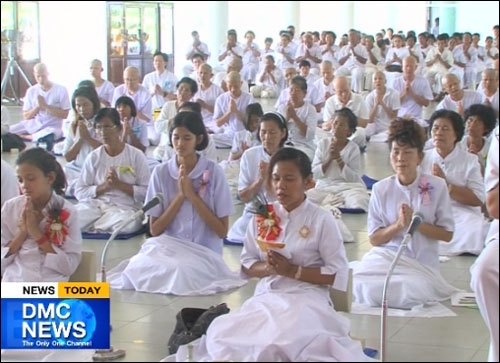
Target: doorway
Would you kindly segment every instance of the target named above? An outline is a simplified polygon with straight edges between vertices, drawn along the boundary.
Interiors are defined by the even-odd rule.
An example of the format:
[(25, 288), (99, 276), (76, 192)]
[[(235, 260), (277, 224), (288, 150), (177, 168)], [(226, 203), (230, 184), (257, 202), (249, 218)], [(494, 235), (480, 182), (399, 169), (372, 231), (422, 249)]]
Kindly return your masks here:
[(152, 61), (153, 55), (158, 49), (169, 56), (169, 63), (167, 68), (172, 71), (174, 66), (173, 61), (174, 38), (173, 29), (173, 4), (162, 2), (157, 3), (149, 2), (107, 2), (108, 52), (108, 78), (115, 86), (123, 83), (123, 70), (128, 66), (134, 66), (138, 68), (142, 78), (154, 70)]

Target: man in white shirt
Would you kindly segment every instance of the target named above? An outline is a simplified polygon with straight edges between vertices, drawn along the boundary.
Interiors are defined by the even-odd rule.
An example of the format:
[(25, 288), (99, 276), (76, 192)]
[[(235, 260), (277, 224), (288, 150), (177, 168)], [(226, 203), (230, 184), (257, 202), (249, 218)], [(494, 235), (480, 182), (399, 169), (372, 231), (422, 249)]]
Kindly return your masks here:
[(436, 110), (444, 109), (458, 112), (463, 118), (466, 110), (472, 105), (482, 103), (482, 96), (478, 92), (469, 90), (463, 90), (460, 85), (460, 81), (455, 74), (449, 73), (443, 79), (443, 87), (448, 95), (437, 105)]
[(192, 61), (194, 54), (200, 54), (203, 58), (203, 62), (207, 62), (210, 55), (207, 44), (200, 41), (199, 33), (196, 30), (191, 33), (193, 40), (192, 44), (188, 48), (186, 52), (186, 59), (189, 63), (185, 65), (183, 69), (183, 74), (188, 77), (195, 69), (193, 68)]
[(11, 125), (10, 132), (32, 140), (37, 143), (44, 142), (48, 151), (52, 150), (54, 142), (62, 136), (62, 125), (63, 119), (67, 118), (71, 106), (70, 106), (68, 93), (65, 87), (55, 84), (49, 80), (49, 73), (46, 65), (42, 63), (37, 63), (34, 68), (34, 76), (37, 83), (29, 88), (24, 99), (23, 112), (24, 121)]
[(403, 59), (403, 76), (400, 77), (394, 80), (392, 87), (393, 88), (400, 93), (400, 97), (401, 107), (398, 113), (398, 117), (404, 117), (408, 115), (416, 120), (421, 126), (425, 127), (429, 126), (422, 116), (422, 108), (428, 106), (433, 97), (432, 91), (428, 80), (424, 77), (416, 75), (417, 63), (415, 57), (409, 56)]
[(313, 85), (315, 81), (319, 79), (319, 75), (312, 73), (311, 65), (309, 61), (305, 60), (304, 60), (299, 63), (299, 75), (305, 79), (309, 87)]
[(213, 117), (216, 122), (216, 126), (223, 129), (224, 133), (219, 133), (212, 135), (217, 147), (227, 147), (232, 146), (233, 137), (236, 132), (244, 129), (243, 121), (245, 116), (245, 112), (246, 108), (249, 104), (254, 103), (254, 98), (249, 94), (241, 91), (241, 77), (239, 73), (235, 72), (232, 72), (227, 75), (226, 80), (228, 91), (217, 98)]
[(498, 120), (499, 114), (499, 95), (498, 76), (498, 72), (493, 69), (485, 69), (482, 74), (482, 80), (480, 85), (478, 91), (483, 97), (483, 103), (493, 108), (495, 111)]
[(321, 63), (321, 71), (322, 77), (314, 82), (314, 86), (318, 91), (319, 95), (322, 100), (321, 110), (319, 112), (318, 119), (322, 120), (323, 107), (325, 103), (334, 93), (334, 68), (331, 62), (326, 60)]
[(374, 73), (377, 72), (384, 62), (380, 50), (374, 43), (374, 37), (371, 35), (367, 35), (365, 38), (365, 47), (368, 55), (367, 62), (365, 66), (364, 79), (364, 89), (370, 91), (374, 88), (372, 82)]
[(336, 76), (351, 76), (351, 87), (353, 91), (358, 93), (363, 91), (363, 84), (365, 65), (368, 59), (368, 54), (365, 47), (360, 44), (360, 33), (352, 28), (349, 32), (349, 44), (343, 47), (338, 55), (339, 59), (339, 63), (341, 66), (335, 73)]
[(434, 20), (434, 25), (431, 30), (431, 33), (437, 38), (439, 35), (439, 17), (436, 17)]
[(250, 91), (254, 97), (269, 98), (275, 98), (279, 95), (283, 81), (283, 75), (280, 69), (275, 66), (274, 57), (270, 54), (265, 56), (265, 68), (258, 74), (256, 79), (257, 85), (252, 87)]
[(198, 91), (193, 98), (201, 107), (201, 111), (204, 123), (209, 133), (215, 133), (219, 131), (215, 124), (215, 120), (213, 120), (214, 109), (216, 100), (224, 91), (218, 86), (211, 82), (212, 76), (213, 78), (212, 68), (209, 64), (205, 63), (200, 66), (198, 77)]
[(284, 71), (288, 68), (294, 67), (295, 61), (295, 56), (297, 49), (297, 45), (291, 41), (292, 38), (289, 32), (283, 31), (280, 37), (280, 45), (276, 48), (276, 52), (281, 55), (277, 65)]
[(221, 46), (218, 58), (219, 64), (214, 70), (216, 73), (225, 71), (230, 62), (235, 58), (242, 59), (243, 51), (242, 47), (238, 44), (237, 39), (237, 34), (234, 29), (230, 29), (227, 33), (227, 42)]
[(325, 31), (325, 38), (326, 44), (321, 46), (322, 60), (331, 62), (335, 69), (341, 68), (338, 60), (338, 55), (340, 50), (339, 46), (335, 45), (336, 35), (333, 31)]
[(462, 41), (462, 37), (461, 33), (454, 33), (450, 39), (448, 43), (448, 48), (452, 53), (454, 61), (453, 65), (448, 72), (456, 74), (459, 79), (463, 88), (464, 81), (464, 77), (465, 69), (467, 61), (465, 56), (463, 50), (461, 43)]
[(111, 105), (114, 89), (114, 85), (108, 81), (103, 79), (101, 75), (103, 71), (102, 63), (99, 59), (95, 59), (91, 61), (90, 68), (90, 73), (97, 93), (99, 98), (100, 103), (105, 107), (114, 107), (114, 105)]
[(449, 70), (453, 65), (454, 61), (452, 53), (446, 48), (447, 39), (446, 35), (442, 34), (438, 36), (437, 43), (437, 47), (430, 49), (425, 59), (426, 65), (423, 74), (429, 82), (434, 93), (437, 94), (441, 93), (442, 89), (442, 84), (441, 80), (449, 71)]
[(374, 90), (366, 97), (366, 102), (370, 112), (368, 123), (366, 130), (366, 137), (369, 138), (377, 134), (384, 133), (383, 137), (381, 137), (376, 141), (385, 142), (388, 136), (387, 131), (391, 122), (397, 117), (398, 110), (400, 109), (400, 97), (399, 92), (391, 88), (386, 88), (386, 80), (384, 72), (378, 71), (373, 74), (373, 80)]
[(463, 87), (466, 88), (475, 89), (476, 83), (476, 71), (478, 60), (478, 54), (476, 48), (472, 44), (472, 34), (469, 32), (465, 32), (463, 36), (463, 43), (461, 46), (466, 61), (465, 66)]
[(356, 131), (349, 139), (357, 144), (360, 148), (364, 148), (366, 144), (365, 128), (368, 122), (369, 114), (368, 108), (361, 95), (352, 93), (349, 82), (346, 77), (335, 77), (334, 83), (335, 95), (331, 97), (326, 101), (323, 113), (323, 118), (324, 122), (322, 128), (326, 131), (330, 131), (333, 125), (333, 118), (335, 111), (345, 108), (349, 108), (357, 117), (358, 125)]
[[(282, 90), (275, 104), (274, 109), (278, 110), (282, 104), (287, 104), (290, 98), (290, 88), (289, 88), (291, 80), (297, 75), (297, 70), (293, 67), (285, 69), (285, 84), (286, 88)], [(318, 89), (314, 86), (312, 86), (307, 88), (306, 101), (315, 107), (317, 113), (319, 112), (323, 106), (323, 98), (319, 94)]]
[(311, 33), (306, 33), (303, 37), (303, 44), (299, 45), (296, 52), (295, 57), (295, 62), (299, 64), (306, 59), (310, 63), (311, 67), (311, 72), (316, 75), (319, 74), (319, 65), (321, 62), (322, 55), (321, 54), (321, 50), (318, 45), (313, 42), (313, 38)]
[(159, 141), (159, 135), (154, 128), (152, 114), (152, 101), (150, 93), (145, 87), (140, 84), (140, 75), (139, 71), (136, 67), (130, 66), (125, 69), (123, 74), (124, 84), (121, 85), (115, 88), (112, 104), (114, 105), (119, 97), (126, 96), (132, 99), (135, 104), (137, 112), (137, 118), (147, 122), (148, 127), (148, 137), (151, 143), (155, 146)]
[(166, 53), (158, 52), (153, 55), (153, 64), (155, 71), (145, 75), (142, 84), (149, 92), (151, 96), (153, 109), (161, 109), (166, 101), (176, 99), (176, 85), (178, 81), (177, 77), (171, 72), (166, 69), (168, 62), (168, 57)]

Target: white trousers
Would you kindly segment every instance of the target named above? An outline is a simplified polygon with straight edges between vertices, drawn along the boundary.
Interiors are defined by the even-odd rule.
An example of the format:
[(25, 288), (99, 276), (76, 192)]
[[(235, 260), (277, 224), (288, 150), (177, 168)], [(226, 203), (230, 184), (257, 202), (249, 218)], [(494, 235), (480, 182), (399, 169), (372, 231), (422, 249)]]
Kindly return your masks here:
[(476, 295), (476, 300), (483, 318), (490, 332), (491, 341), (488, 362), (499, 362), (499, 242), (498, 238), (489, 243), (482, 252), (474, 264), (471, 268), (471, 287)]

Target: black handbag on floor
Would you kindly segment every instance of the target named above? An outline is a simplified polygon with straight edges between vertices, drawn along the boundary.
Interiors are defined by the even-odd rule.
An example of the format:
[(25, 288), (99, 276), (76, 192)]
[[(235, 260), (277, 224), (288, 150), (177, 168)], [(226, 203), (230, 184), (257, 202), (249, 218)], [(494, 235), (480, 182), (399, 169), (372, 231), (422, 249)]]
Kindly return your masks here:
[(184, 308), (179, 311), (176, 316), (176, 325), (174, 331), (169, 339), (168, 344), (169, 353), (174, 355), (177, 351), (179, 346), (187, 344), (201, 337), (207, 330), (212, 321), (218, 316), (229, 313), (230, 310), (224, 302), (216, 306), (213, 306), (208, 309), (192, 308)]
[(21, 151), (25, 149), (26, 145), (22, 138), (19, 136), (15, 134), (9, 133), (5, 133), (7, 134), (1, 135), (2, 141), (3, 152), (10, 152), (11, 149), (19, 149), (19, 151)]

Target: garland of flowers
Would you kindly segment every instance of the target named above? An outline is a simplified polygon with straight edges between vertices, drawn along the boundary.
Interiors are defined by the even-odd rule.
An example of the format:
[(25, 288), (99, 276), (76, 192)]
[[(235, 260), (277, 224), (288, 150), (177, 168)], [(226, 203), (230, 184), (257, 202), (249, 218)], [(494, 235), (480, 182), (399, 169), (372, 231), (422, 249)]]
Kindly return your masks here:
[(45, 229), (45, 234), (49, 239), (53, 243), (58, 246), (62, 246), (64, 244), (66, 237), (69, 233), (67, 224), (67, 220), (71, 214), (65, 209), (63, 209), (61, 205), (56, 205), (49, 210), (49, 215)]
[(257, 229), (257, 235), (261, 240), (268, 241), (276, 241), (281, 233), (282, 229), (279, 225), (280, 219), (276, 214), (273, 204), (268, 204), (266, 198), (263, 196), (259, 197), (256, 197), (253, 203), (254, 209), (249, 211), (256, 215)]

